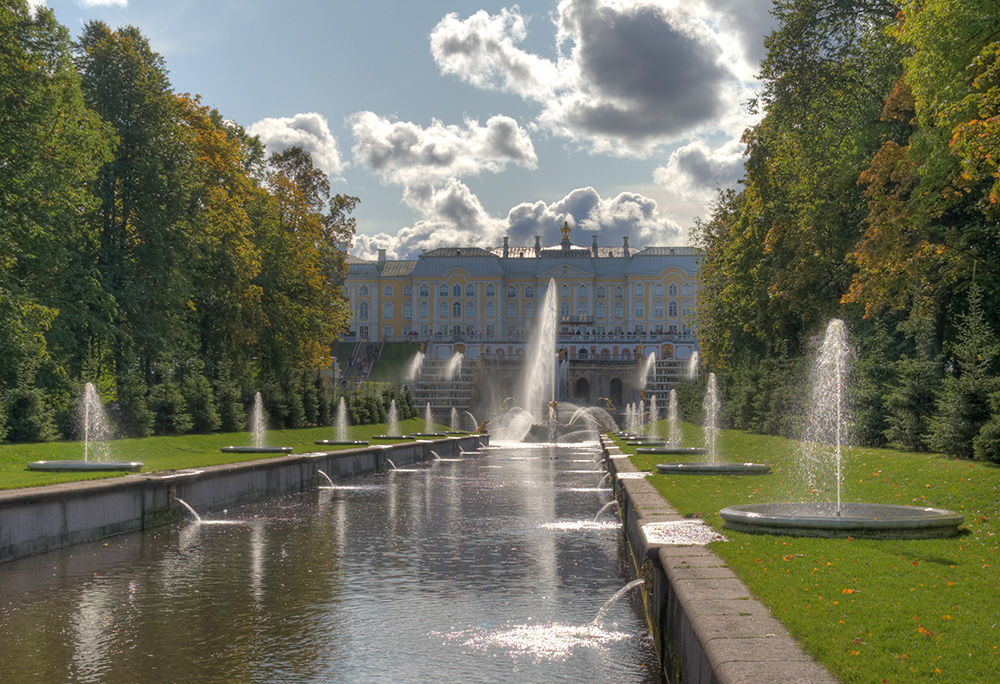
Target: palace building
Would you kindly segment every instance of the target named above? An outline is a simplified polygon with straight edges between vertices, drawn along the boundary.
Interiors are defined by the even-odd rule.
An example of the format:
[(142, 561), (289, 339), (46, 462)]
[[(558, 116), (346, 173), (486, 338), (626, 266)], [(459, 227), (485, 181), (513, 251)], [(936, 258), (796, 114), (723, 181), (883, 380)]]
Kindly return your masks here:
[[(507, 237), (498, 248), (450, 247), (423, 252), (416, 260), (387, 260), (383, 249), (374, 261), (351, 257), (344, 289), (354, 315), (348, 340), (368, 343), (417, 342), (425, 345), (427, 360), (444, 360), (461, 351), (467, 361), (507, 363), (522, 358), (551, 282), (557, 290), (557, 344), (571, 368), (585, 363), (591, 376), (602, 362), (615, 366), (640, 362), (651, 353), (678, 368), (697, 351), (693, 313), (695, 309), (700, 251), (690, 247), (629, 247), (627, 236), (620, 247), (599, 246), (595, 235), (590, 247), (572, 244), (569, 225), (563, 225), (561, 244), (545, 247), (536, 236), (534, 246), (509, 246)], [(627, 381), (624, 386), (598, 389), (621, 400), (635, 382)], [(571, 377), (567, 395), (583, 398)]]

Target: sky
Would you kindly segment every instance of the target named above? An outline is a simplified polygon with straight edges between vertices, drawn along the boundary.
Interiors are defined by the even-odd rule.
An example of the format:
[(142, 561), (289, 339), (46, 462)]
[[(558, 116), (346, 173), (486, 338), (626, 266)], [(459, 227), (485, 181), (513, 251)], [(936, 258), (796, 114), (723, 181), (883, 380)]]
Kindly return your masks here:
[(390, 258), (411, 258), (438, 246), (498, 246), (506, 234), (513, 245), (558, 243), (563, 222), (570, 223), (574, 244), (620, 245), (626, 235), (632, 247), (688, 245), (696, 218), (708, 219), (718, 189), (737, 186), (742, 173), (742, 131), (756, 121), (745, 104), (759, 92), (758, 71), (765, 37), (774, 27), (770, 0), (578, 0), (509, 2), (434, 0), (32, 0), (50, 7), (75, 38), (89, 20), (138, 27), (165, 61), (174, 91), (200, 95), (203, 102), (260, 137), (271, 153), (299, 144), (329, 174), (332, 192), (360, 197), (352, 255), (372, 259), (382, 247)]

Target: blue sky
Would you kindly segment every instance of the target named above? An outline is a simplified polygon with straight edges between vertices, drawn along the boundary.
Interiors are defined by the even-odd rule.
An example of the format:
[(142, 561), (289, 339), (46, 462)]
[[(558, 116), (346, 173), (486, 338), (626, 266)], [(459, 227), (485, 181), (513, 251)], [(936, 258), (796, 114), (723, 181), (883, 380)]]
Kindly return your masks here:
[(510, 2), (414, 0), (46, 0), (75, 38), (86, 21), (100, 19), (112, 26), (136, 25), (165, 60), (174, 90), (202, 95), (203, 102), (257, 134), (273, 152), (295, 143), (305, 147), (329, 174), (333, 191), (361, 197), (354, 254), (371, 257), (380, 246), (399, 259), (442, 245), (495, 246), (508, 234), (513, 244), (532, 244), (534, 234), (553, 244), (564, 220), (574, 227), (574, 242), (589, 245), (595, 233), (602, 244), (620, 244), (624, 234), (633, 246), (686, 244), (695, 217), (706, 217), (716, 188), (734, 186), (741, 173), (740, 133), (753, 122), (744, 105), (760, 89), (755, 77), (763, 50), (763, 36), (773, 27), (769, 0), (579, 0)]

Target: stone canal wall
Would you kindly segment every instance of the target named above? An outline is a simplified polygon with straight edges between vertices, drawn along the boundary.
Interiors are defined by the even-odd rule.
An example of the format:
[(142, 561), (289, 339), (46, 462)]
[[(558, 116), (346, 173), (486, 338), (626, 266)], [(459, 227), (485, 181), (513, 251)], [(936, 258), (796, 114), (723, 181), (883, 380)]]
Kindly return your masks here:
[(656, 523), (681, 523), (685, 521), (643, 477), (627, 477), (638, 470), (626, 456), (606, 438), (602, 447), (612, 478), (626, 537), (638, 574), (646, 580), (646, 611), (658, 655), (670, 684), (772, 684), (777, 683), (836, 684), (837, 680), (803, 650), (787, 631), (751, 593), (719, 557), (702, 544), (687, 542), (661, 543), (655, 534), (644, 533), (644, 527)]
[(296, 455), (181, 471), (152, 473), (31, 488), (0, 491), (0, 562), (87, 541), (173, 522), (187, 514), (175, 499), (182, 499), (197, 511), (212, 511), (303, 490), (320, 483), (320, 469), (332, 478), (383, 471), (390, 468), (388, 460), (400, 465), (432, 460), (431, 449), (443, 457), (457, 455), (461, 449), (470, 451), (488, 442), (488, 435), (446, 438)]

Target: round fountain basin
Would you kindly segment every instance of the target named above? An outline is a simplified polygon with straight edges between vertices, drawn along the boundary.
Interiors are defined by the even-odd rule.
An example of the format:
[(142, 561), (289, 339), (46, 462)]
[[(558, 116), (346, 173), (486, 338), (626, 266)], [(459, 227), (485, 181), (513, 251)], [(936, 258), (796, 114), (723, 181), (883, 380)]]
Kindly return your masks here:
[(221, 452), (230, 453), (291, 453), (294, 447), (277, 447), (263, 446), (259, 447), (251, 446), (227, 446), (219, 448)]
[(424, 432), (422, 433), (412, 433), (406, 436), (408, 438), (423, 438), (442, 437), (448, 434), (444, 432)]
[(57, 460), (59, 461), (41, 461), (31, 462), (26, 465), (29, 470), (42, 471), (77, 472), (120, 471), (133, 472), (139, 472), (144, 464), (139, 462), (107, 461)]
[(662, 440), (629, 440), (625, 442), (627, 446), (656, 447), (666, 446), (666, 441)]
[(318, 440), (314, 442), (317, 445), (334, 446), (355, 445), (360, 446), (367, 445), (370, 443), (366, 440)]
[(679, 455), (702, 455), (708, 452), (706, 449), (698, 447), (661, 446), (655, 447), (640, 447), (636, 448), (636, 454)]
[(693, 463), (661, 463), (656, 465), (657, 471), (662, 474), (700, 474), (705, 475), (709, 474), (722, 475), (747, 475), (766, 474), (770, 472), (771, 466), (766, 464), (729, 462), (725, 463), (713, 463), (695, 462)]
[(802, 503), (751, 504), (731, 506), (722, 509), (719, 514), (727, 528), (748, 533), (823, 537), (915, 538), (951, 537), (958, 534), (958, 528), (964, 521), (963, 516), (948, 510), (925, 507), (862, 503), (842, 503), (839, 512), (835, 503)]
[(409, 438), (403, 435), (375, 435), (370, 439), (375, 440), (380, 440), (384, 441), (395, 440), (405, 440)]

